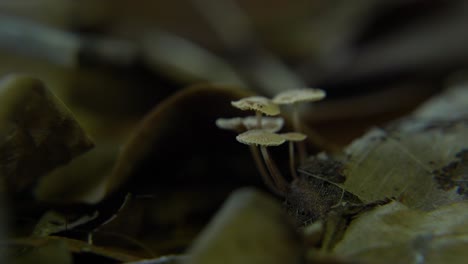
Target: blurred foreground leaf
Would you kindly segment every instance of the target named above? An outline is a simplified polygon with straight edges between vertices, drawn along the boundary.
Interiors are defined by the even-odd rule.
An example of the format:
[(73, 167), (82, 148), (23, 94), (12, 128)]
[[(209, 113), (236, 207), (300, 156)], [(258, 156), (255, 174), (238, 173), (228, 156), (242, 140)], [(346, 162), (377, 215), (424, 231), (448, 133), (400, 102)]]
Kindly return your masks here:
[(282, 209), (279, 203), (271, 197), (255, 190), (246, 188), (235, 191), (225, 203), (209, 224), (194, 241), (188, 253), (189, 257), (185, 263), (189, 264), (242, 263), (250, 264), (296, 263), (301, 263), (304, 256), (300, 238), (296, 232), (292, 221)]

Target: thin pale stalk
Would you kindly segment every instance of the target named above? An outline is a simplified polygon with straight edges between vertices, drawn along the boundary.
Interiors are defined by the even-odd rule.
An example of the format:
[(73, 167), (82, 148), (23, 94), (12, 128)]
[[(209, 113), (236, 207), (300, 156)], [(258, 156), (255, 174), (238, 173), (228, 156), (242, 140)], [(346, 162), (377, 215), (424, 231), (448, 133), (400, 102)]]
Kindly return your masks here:
[(267, 171), (264, 164), (257, 146), (249, 145), (250, 150), (257, 168), (261, 176), (263, 181), (270, 190), (274, 193), (278, 195), (281, 195), (281, 193), (275, 185), (271, 177)]
[(290, 171), (293, 178), (294, 179), (298, 179), (298, 177), (296, 171), (294, 148), (294, 142), (290, 141), (289, 142), (289, 147), (290, 165)]
[(256, 112), (257, 128), (260, 129), (262, 128), (262, 113), (258, 111), (256, 111)]
[(288, 183), (287, 183), (279, 170), (270, 157), (268, 151), (265, 146), (260, 146), (260, 149), (267, 168), (272, 176), (274, 181), (275, 182), (278, 189), (281, 194), (284, 195), (288, 187)]
[[(298, 107), (296, 103), (294, 103), (293, 106), (292, 114), (293, 120), (293, 127), (296, 132), (302, 133), (303, 131), (300, 121), (299, 111)], [(307, 154), (306, 150), (305, 141), (304, 141), (297, 142), (299, 160), (300, 164), (303, 164), (306, 158)]]

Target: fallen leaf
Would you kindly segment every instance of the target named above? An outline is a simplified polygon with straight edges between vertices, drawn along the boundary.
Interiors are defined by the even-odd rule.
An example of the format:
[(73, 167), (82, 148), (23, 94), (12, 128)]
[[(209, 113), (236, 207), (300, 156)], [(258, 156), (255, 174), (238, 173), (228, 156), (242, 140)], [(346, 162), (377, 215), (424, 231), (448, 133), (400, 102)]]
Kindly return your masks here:
[[(238, 157), (228, 157), (228, 155), (237, 155), (232, 150), (243, 152), (244, 148), (236, 142), (233, 135), (227, 132), (220, 131), (215, 125), (215, 120), (220, 116), (230, 116), (241, 115), (241, 112), (231, 107), (229, 101), (248, 95), (247, 91), (235, 87), (220, 85), (196, 85), (183, 90), (170, 97), (157, 106), (141, 121), (123, 147), (107, 185), (107, 192), (112, 193), (129, 181), (133, 182), (144, 181), (146, 186), (140, 186), (140, 188), (153, 190), (158, 186), (167, 185), (209, 182), (226, 182), (226, 175), (222, 181), (218, 173), (223, 172), (231, 174), (228, 170), (215, 172), (221, 165), (236, 168), (234, 164), (239, 162)], [(218, 175), (214, 178), (208, 179), (208, 175)], [(215, 161), (222, 157), (225, 162)], [(244, 174), (239, 172), (236, 177)], [(230, 135), (233, 140), (228, 140)], [(154, 172), (159, 172), (155, 176)]]
[(50, 92), (40, 80), (25, 76), (13, 75), (2, 80), (0, 87), (0, 177), (5, 183), (4, 190), (11, 194), (25, 192), (41, 177), (51, 170), (68, 162), (75, 157), (89, 150), (94, 145), (74, 118), (72, 114), (62, 102)]
[[(121, 262), (127, 262), (140, 260), (140, 258), (131, 255), (105, 248), (97, 246), (92, 245), (82, 241), (67, 238), (52, 236), (47, 237), (39, 238), (18, 238), (10, 240), (0, 242), (3, 247), (7, 246), (10, 247), (28, 247), (39, 248), (50, 243), (59, 243), (62, 245), (64, 245), (67, 251), (73, 253), (74, 256), (87, 255), (95, 256), (98, 260), (103, 258), (106, 260)], [(31, 263), (30, 261), (25, 263)], [(45, 263), (51, 263), (50, 261)]]
[(26, 247), (21, 247), (16, 250), (11, 249), (10, 255), (5, 258), (14, 263), (21, 264), (35, 263), (42, 264), (55, 263), (72, 264), (73, 260), (71, 254), (68, 249), (66, 245), (63, 241), (56, 240), (54, 241), (49, 241), (38, 246)]
[(66, 165), (57, 168), (41, 178), (35, 189), (35, 196), (39, 201), (46, 202), (50, 204), (67, 204), (80, 203), (95, 204), (102, 200), (105, 195), (105, 181), (109, 176), (114, 165), (118, 151), (117, 146), (109, 146), (104, 144), (100, 144), (90, 151), (79, 156)]
[(302, 263), (304, 256), (302, 242), (292, 222), (275, 199), (253, 189), (242, 189), (233, 193), (208, 225), (194, 241), (188, 252), (189, 258), (185, 263), (189, 264), (236, 263), (256, 264), (265, 263)]
[(411, 209), (396, 201), (365, 213), (351, 223), (346, 232), (341, 242), (336, 245), (332, 252), (338, 256), (349, 258), (359, 261), (374, 263), (393, 263), (397, 262), (414, 263), (464, 263), (468, 257), (467, 251), (461, 249), (468, 245), (468, 201), (461, 202), (443, 206), (433, 211), (428, 212)]

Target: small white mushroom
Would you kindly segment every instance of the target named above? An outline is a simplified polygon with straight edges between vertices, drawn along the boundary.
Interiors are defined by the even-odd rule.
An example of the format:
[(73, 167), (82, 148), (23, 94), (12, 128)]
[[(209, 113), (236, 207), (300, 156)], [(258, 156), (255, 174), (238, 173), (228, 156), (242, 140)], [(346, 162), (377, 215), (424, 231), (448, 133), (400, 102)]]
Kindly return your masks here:
[(294, 142), (299, 142), (304, 140), (308, 137), (306, 135), (301, 133), (295, 132), (287, 132), (289, 133), (284, 133), (280, 134), (285, 140), (289, 142), (289, 146), (290, 166), (290, 171), (293, 178), (294, 179), (298, 179), (297, 172), (296, 174), (296, 169), (294, 153)]
[[(248, 145), (256, 166), (264, 182), (267, 186), (272, 192), (277, 193), (277, 189), (272, 182), (270, 178), (271, 177), (268, 172), (263, 161), (260, 153), (258, 148), (253, 145)], [(245, 132), (247, 129), (244, 123), (246, 118), (235, 117), (233, 118), (218, 118), (216, 121), (216, 126), (221, 129), (230, 130), (240, 133)], [(248, 117), (250, 121), (250, 119), (255, 120), (256, 117)]]
[(284, 119), (281, 117), (262, 117), (261, 120), (261, 127), (258, 126), (257, 117), (255, 116), (249, 116), (242, 119), (242, 123), (247, 130), (257, 129), (261, 129), (266, 130), (270, 132), (277, 132), (282, 129), (282, 128), (284, 124)]
[(301, 102), (311, 102), (318, 101), (324, 99), (326, 96), (326, 92), (320, 89), (304, 88), (303, 89), (299, 89), (289, 90), (283, 92), (277, 95), (273, 98), (273, 102), (277, 104), (293, 104)]
[[(289, 90), (281, 93), (275, 96), (272, 101), (277, 104), (282, 105), (292, 105), (292, 114), (294, 130), (297, 132), (302, 132), (300, 121), (299, 113), (298, 104), (304, 102), (313, 102), (318, 101), (324, 99), (326, 96), (326, 92), (320, 89), (305, 88), (303, 89), (299, 89)], [(299, 149), (299, 153), (300, 163), (304, 162), (306, 156), (305, 145), (302, 143), (298, 145)]]
[(218, 128), (226, 130), (232, 130), (238, 132), (243, 132), (245, 129), (245, 127), (243, 123), (243, 118), (237, 117), (233, 117), (235, 118), (220, 118), (216, 119), (215, 123)]
[(241, 99), (237, 101), (232, 101), (231, 104), (235, 107), (245, 111), (246, 110), (251, 110), (256, 112), (257, 122), (259, 128), (262, 124), (261, 121), (262, 114), (271, 116), (275, 116), (280, 114), (280, 110), (278, 106), (269, 99), (265, 97), (259, 96), (251, 96), (253, 97), (248, 97)]
[(271, 159), (267, 149), (268, 146), (278, 146), (282, 144), (286, 141), (283, 137), (277, 134), (265, 130), (255, 129), (242, 133), (235, 138), (240, 142), (247, 145), (252, 145), (259, 146), (262, 155), (266, 165), (272, 177), (276, 187), (279, 194), (284, 195), (288, 187), (288, 184), (275, 164), (272, 159)]

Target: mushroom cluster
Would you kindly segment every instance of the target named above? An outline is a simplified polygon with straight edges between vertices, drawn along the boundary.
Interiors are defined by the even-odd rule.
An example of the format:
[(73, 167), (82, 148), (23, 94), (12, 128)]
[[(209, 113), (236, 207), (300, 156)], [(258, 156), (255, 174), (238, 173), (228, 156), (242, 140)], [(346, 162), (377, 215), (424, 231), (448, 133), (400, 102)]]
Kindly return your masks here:
[[(296, 165), (294, 143), (298, 144), (299, 161), (302, 163), (306, 157), (305, 146), (303, 143), (307, 136), (302, 133), (297, 105), (301, 102), (311, 102), (320, 100), (326, 97), (325, 91), (318, 89), (297, 89), (283, 92), (279, 94), (272, 99), (260, 96), (255, 96), (247, 97), (230, 103), (235, 107), (245, 111), (255, 111), (255, 116), (227, 118), (220, 118), (216, 120), (216, 125), (222, 129), (232, 130), (240, 134), (236, 138), (238, 142), (248, 145), (258, 170), (266, 186), (274, 193), (281, 196), (285, 195), (290, 185), (277, 166), (271, 157), (267, 148), (273, 146), (278, 146), (289, 141), (289, 162), (291, 178), (294, 180), (298, 179), (296, 169)], [(292, 111), (294, 132), (282, 133), (277, 133), (282, 129), (284, 122), (283, 117), (265, 117), (268, 116), (278, 116), (281, 114), (279, 105), (292, 105)]]

